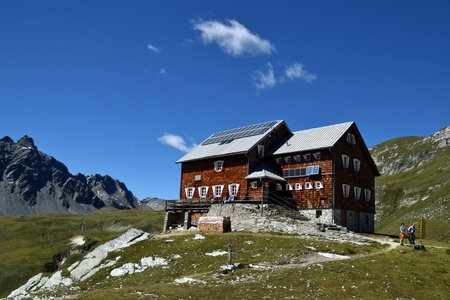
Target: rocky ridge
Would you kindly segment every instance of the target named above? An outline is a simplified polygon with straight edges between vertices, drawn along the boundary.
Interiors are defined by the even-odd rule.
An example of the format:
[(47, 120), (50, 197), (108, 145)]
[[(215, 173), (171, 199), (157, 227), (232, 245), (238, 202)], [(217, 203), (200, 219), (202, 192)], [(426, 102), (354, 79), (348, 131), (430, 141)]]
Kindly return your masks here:
[(125, 184), (108, 176), (95, 175), (87, 176), (80, 174), (72, 175), (64, 164), (37, 149), (32, 138), (24, 136), (15, 143), (10, 137), (0, 138), (0, 215), (11, 215), (16, 216), (58, 212), (85, 213), (104, 207), (129, 208), (136, 208), (137, 200), (131, 192), (126, 188)]

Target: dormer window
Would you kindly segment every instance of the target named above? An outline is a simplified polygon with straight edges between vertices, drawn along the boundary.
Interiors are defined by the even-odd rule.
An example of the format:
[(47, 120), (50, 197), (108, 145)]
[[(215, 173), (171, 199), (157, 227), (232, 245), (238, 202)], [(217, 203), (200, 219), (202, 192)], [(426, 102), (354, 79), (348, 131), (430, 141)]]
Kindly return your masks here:
[(320, 152), (317, 152), (313, 153), (313, 156), (316, 161), (320, 160), (321, 158), (321, 153)]
[(348, 155), (342, 154), (342, 163), (344, 168), (348, 168), (349, 166), (350, 159)]
[(264, 145), (259, 145), (257, 146), (258, 150), (258, 156), (262, 158), (264, 157)]
[(214, 164), (214, 168), (215, 172), (221, 172), (223, 168), (223, 165), (224, 161), (222, 160), (220, 161), (215, 161)]
[(311, 159), (311, 154), (308, 153), (303, 155), (303, 160), (307, 162), (309, 162)]
[(282, 159), (283, 158), (279, 157), (275, 159), (276, 163), (280, 165), (282, 163)]
[(293, 157), (293, 158), (296, 163), (300, 163), (301, 161), (301, 155), (296, 155), (294, 156)]
[(291, 163), (292, 161), (292, 157), (291, 156), (288, 156), (284, 157), (285, 164), (286, 163)]

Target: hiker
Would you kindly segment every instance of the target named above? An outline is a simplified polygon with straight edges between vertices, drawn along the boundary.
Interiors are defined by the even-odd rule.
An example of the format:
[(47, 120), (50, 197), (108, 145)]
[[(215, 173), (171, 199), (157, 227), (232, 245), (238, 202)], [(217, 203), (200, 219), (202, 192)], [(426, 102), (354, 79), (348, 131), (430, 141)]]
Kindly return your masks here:
[(404, 241), (406, 234), (406, 226), (405, 228), (404, 223), (401, 223), (399, 230), (400, 229), (399, 237), (400, 239), (400, 245), (402, 246), (404, 245)]
[(409, 239), (410, 244), (414, 247), (416, 238), (415, 233), (416, 230), (415, 223), (412, 223), (411, 226), (408, 227)]

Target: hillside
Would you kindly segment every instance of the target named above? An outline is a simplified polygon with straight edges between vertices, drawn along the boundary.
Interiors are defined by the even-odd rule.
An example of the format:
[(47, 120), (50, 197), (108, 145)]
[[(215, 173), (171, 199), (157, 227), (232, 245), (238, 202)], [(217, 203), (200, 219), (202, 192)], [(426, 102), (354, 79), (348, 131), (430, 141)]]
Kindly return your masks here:
[(0, 216), (5, 215), (17, 216), (59, 212), (82, 213), (90, 212), (103, 207), (128, 208), (135, 208), (137, 204), (137, 199), (127, 188), (124, 183), (110, 177), (96, 174), (89, 176), (81, 174), (72, 175), (64, 164), (37, 149), (32, 138), (25, 136), (15, 142), (9, 137), (0, 138)]
[(376, 231), (384, 233), (397, 234), (400, 222), (407, 223), (416, 222), (423, 216), (427, 223), (427, 237), (449, 241), (450, 235), (449, 221), (450, 215), (450, 126), (426, 137), (403, 137), (387, 141), (372, 148), (371, 153), (382, 175), (376, 179), (376, 196), (377, 202)]

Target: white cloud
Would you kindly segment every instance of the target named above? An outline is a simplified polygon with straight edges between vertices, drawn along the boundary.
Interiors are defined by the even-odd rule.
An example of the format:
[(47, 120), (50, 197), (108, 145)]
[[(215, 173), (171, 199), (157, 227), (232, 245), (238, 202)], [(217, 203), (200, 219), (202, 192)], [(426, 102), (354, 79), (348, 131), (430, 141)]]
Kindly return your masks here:
[(267, 40), (262, 39), (257, 35), (249, 31), (246, 27), (235, 20), (228, 20), (223, 23), (219, 21), (214, 20), (210, 21), (198, 21), (193, 23), (193, 29), (201, 31), (201, 38), (205, 44), (217, 43), (222, 50), (226, 53), (233, 56), (239, 56), (248, 54), (252, 55), (267, 54), (271, 54), (276, 48)]
[(185, 140), (180, 136), (168, 133), (167, 133), (157, 139), (157, 140), (163, 144), (168, 145), (177, 149), (183, 152), (189, 152), (196, 145), (194, 145), (190, 147), (187, 146)]
[(288, 80), (292, 80), (299, 79), (303, 80), (309, 83), (317, 79), (317, 75), (313, 74), (310, 73), (304, 69), (304, 65), (300, 63), (295, 63), (285, 68), (285, 75)]
[(159, 53), (161, 50), (161, 48), (159, 48), (149, 43), (147, 46), (148, 49), (156, 53)]
[(264, 73), (263, 71), (255, 71), (253, 75), (254, 75), (254, 82), (256, 89), (260, 90), (274, 87), (277, 83), (277, 81), (275, 77), (272, 65), (269, 63), (267, 63), (268, 70)]
[(168, 75), (167, 71), (163, 68), (161, 68), (159, 72), (159, 75), (162, 77), (166, 77)]

